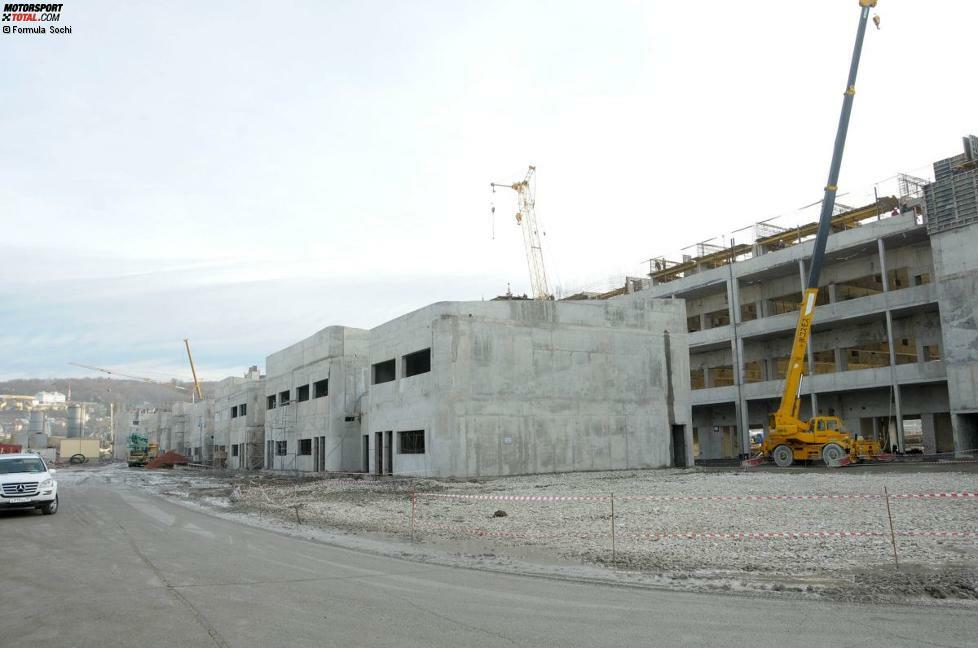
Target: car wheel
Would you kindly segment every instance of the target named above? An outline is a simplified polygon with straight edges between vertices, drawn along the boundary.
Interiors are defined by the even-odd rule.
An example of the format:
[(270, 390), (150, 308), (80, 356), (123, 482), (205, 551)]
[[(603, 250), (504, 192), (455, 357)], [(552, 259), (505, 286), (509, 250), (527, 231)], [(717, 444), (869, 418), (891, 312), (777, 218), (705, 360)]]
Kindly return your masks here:
[(788, 467), (792, 465), (793, 461), (793, 453), (790, 447), (786, 445), (779, 445), (772, 451), (772, 457), (776, 465), (780, 467)]
[(57, 512), (59, 503), (58, 496), (56, 496), (55, 500), (44, 505), (40, 509), (44, 515), (51, 515)]

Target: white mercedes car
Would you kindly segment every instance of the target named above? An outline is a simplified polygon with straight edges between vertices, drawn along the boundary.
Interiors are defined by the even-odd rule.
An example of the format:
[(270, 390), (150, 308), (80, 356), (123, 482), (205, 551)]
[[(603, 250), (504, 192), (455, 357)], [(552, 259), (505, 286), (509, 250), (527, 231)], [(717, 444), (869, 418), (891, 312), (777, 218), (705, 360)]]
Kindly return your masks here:
[(46, 515), (54, 514), (58, 508), (57, 482), (54, 477), (56, 471), (49, 468), (39, 455), (27, 453), (0, 454), (0, 510), (7, 510), (15, 508), (38, 508)]

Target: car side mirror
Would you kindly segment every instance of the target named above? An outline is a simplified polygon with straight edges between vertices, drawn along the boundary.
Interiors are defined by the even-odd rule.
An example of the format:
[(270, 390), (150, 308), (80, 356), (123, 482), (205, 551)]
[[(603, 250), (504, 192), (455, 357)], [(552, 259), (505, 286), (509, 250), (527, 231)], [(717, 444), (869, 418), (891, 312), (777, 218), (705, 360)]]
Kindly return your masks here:
[(56, 474), (57, 470), (52, 468), (48, 470), (48, 473), (53, 476), (54, 475)]

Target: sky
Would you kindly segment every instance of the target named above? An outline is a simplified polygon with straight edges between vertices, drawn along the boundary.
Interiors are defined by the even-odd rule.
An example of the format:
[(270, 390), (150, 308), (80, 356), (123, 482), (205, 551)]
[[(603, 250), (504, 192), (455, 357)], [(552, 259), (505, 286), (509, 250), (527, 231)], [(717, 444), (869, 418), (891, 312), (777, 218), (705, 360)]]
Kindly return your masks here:
[[(125, 3), (65, 0), (60, 24), (72, 26), (71, 35), (0, 34), (0, 378), (99, 375), (67, 364), (73, 361), (156, 378), (190, 378), (182, 340), (190, 338), (200, 373), (209, 380), (237, 374), (329, 324), (370, 328), (435, 301), (485, 299), (530, 288), (513, 192), (490, 193), (489, 183), (519, 181), (530, 163), (537, 167), (536, 203), (550, 281), (562, 294), (618, 287), (626, 275), (641, 276), (650, 257), (679, 258), (686, 246), (716, 237), (725, 241), (756, 221), (809, 222), (818, 212), (798, 208), (821, 199), (859, 13), (857, 0), (781, 3), (766, 1), (446, 1), (193, 2), (177, 0)], [(876, 190), (893, 194), (895, 173), (931, 176), (930, 163), (961, 152), (961, 136), (978, 132), (978, 85), (971, 83), (978, 4), (968, 0), (880, 0), (881, 29), (867, 34), (840, 186), (840, 202), (865, 205)]]

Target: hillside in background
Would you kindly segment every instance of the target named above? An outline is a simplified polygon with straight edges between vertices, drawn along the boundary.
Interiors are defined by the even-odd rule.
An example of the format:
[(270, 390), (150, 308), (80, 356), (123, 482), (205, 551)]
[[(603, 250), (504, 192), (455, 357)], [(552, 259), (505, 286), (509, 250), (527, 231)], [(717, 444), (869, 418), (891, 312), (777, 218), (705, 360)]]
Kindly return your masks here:
[[(0, 381), (0, 394), (32, 395), (40, 391), (56, 391), (67, 394), (70, 384), (71, 400), (76, 401), (103, 403), (113, 403), (130, 406), (158, 406), (168, 402), (179, 401), (191, 401), (192, 383), (175, 382), (171, 384), (154, 384), (132, 380), (108, 378), (85, 378), (59, 379), (23, 379)], [(216, 382), (204, 382), (200, 384), (206, 399), (211, 394)], [(172, 385), (183, 387), (185, 389), (178, 389)]]

